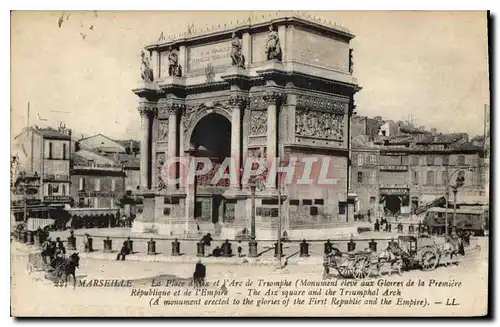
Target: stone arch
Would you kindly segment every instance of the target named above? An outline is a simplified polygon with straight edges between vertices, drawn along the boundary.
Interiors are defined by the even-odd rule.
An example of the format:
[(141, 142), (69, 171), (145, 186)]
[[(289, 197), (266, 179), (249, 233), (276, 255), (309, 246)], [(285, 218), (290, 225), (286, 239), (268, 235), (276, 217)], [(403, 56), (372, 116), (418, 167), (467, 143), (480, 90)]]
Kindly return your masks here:
[(184, 151), (189, 151), (192, 145), (190, 144), (193, 133), (196, 127), (201, 120), (207, 116), (211, 114), (218, 114), (226, 118), (231, 123), (231, 114), (229, 110), (221, 106), (208, 107), (205, 105), (200, 105), (200, 106), (189, 120), (187, 129), (184, 134)]

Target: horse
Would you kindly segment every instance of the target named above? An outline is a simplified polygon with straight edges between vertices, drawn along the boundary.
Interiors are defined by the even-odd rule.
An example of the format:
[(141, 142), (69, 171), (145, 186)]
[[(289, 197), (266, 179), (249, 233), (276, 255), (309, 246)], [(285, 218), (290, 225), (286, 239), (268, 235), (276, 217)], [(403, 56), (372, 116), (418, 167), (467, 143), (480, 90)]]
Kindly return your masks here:
[(56, 278), (57, 278), (57, 282), (64, 280), (65, 283), (67, 283), (68, 276), (72, 275), (73, 279), (73, 287), (76, 288), (76, 278), (75, 271), (79, 266), (79, 262), (80, 258), (78, 252), (75, 252), (67, 258), (61, 257), (57, 257), (50, 263), (51, 267), (55, 269), (54, 273)]
[(393, 267), (395, 264), (399, 275), (401, 275), (401, 270), (403, 266), (403, 258), (405, 254), (403, 250), (399, 246), (396, 242), (390, 242), (387, 247), (387, 248), (380, 252), (377, 258), (378, 262), (377, 266), (379, 277), (381, 274), (381, 267), (386, 263), (390, 264), (389, 269), (389, 275), (392, 275)]

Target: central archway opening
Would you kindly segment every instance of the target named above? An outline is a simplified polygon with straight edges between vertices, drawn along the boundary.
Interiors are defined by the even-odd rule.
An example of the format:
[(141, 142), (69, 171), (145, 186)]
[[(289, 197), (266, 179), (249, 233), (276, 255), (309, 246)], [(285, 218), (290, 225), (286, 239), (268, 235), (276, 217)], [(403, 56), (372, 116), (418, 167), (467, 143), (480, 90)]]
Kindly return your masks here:
[(195, 180), (194, 192), (195, 202), (195, 218), (200, 225), (213, 223), (218, 227), (217, 223), (221, 221), (224, 214), (224, 199), (222, 195), (229, 183), (229, 179), (220, 181), (217, 185), (211, 184), (213, 177), (225, 159), (231, 155), (231, 123), (227, 117), (217, 113), (210, 113), (202, 118), (196, 125), (191, 136), (190, 142), (192, 153), (195, 157), (200, 157), (209, 158), (212, 163), (212, 171), (202, 176), (197, 176)]
[(225, 158), (230, 156), (231, 150), (231, 122), (225, 117), (216, 113), (211, 113), (201, 119), (197, 124), (191, 136), (191, 143), (195, 150), (195, 155), (201, 157), (207, 157), (221, 162)]

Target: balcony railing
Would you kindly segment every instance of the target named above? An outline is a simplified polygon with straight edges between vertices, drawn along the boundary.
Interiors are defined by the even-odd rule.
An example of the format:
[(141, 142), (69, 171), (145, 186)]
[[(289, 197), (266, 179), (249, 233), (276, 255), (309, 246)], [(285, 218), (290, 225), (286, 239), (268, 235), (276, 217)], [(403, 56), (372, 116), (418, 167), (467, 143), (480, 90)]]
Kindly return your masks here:
[(379, 168), (380, 171), (396, 171), (401, 172), (408, 171), (408, 166), (406, 165), (380, 165)]
[(72, 198), (69, 196), (63, 196), (55, 195), (57, 196), (51, 195), (53, 196), (44, 196), (44, 202), (53, 202), (64, 203), (70, 203)]
[(101, 164), (97, 164), (93, 163), (95, 164), (80, 165), (82, 164), (76, 165), (74, 165), (73, 168), (75, 170), (96, 170), (115, 171), (122, 171), (124, 166), (120, 165)]
[(44, 176), (44, 180), (59, 181), (69, 181), (69, 175), (65, 174), (45, 174)]

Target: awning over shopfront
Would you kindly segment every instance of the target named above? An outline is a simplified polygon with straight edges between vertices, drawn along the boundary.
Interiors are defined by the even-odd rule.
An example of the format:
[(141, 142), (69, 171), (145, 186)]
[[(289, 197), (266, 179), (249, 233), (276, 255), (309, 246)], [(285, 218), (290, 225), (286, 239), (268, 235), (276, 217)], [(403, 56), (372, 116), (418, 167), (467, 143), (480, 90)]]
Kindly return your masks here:
[(98, 216), (115, 215), (119, 214), (119, 210), (117, 207), (116, 209), (110, 208), (67, 208), (66, 211), (72, 216), (77, 216), (81, 217), (86, 216)]

